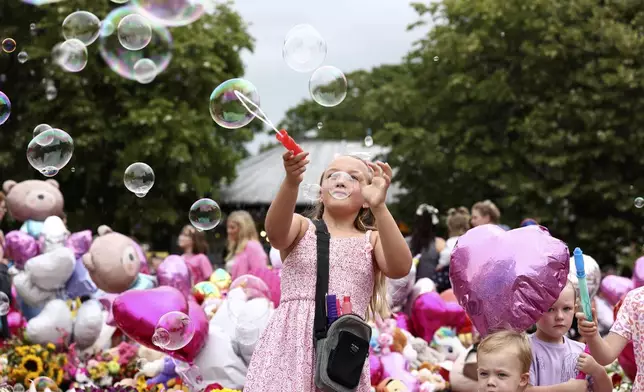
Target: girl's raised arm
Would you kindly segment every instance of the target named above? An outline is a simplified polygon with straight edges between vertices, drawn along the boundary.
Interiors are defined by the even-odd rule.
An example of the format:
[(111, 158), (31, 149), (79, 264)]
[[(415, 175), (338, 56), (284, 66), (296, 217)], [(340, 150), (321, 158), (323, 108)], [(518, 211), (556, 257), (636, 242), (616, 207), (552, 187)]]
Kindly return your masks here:
[(306, 166), (309, 162), (308, 158), (309, 152), (303, 152), (295, 156), (291, 151), (287, 151), (283, 156), (286, 177), (282, 183), (277, 195), (271, 204), (268, 211), (265, 223), (266, 232), (273, 247), (279, 250), (286, 250), (294, 243), (304, 226), (305, 220), (301, 215), (294, 214), (299, 190), (299, 185), (303, 179)]

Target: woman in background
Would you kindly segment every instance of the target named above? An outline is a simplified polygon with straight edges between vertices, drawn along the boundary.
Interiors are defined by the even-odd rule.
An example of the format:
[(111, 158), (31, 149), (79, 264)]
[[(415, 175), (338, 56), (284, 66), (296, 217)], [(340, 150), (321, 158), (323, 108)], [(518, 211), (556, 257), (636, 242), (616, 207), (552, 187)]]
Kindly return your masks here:
[(267, 255), (260, 243), (255, 223), (251, 215), (246, 211), (236, 211), (231, 213), (227, 221), (227, 245), (226, 268), (231, 275), (233, 280), (240, 276), (251, 273), (253, 270), (267, 267)]
[(208, 250), (208, 245), (204, 233), (199, 231), (194, 227), (190, 225), (185, 225), (178, 239), (178, 246), (182, 249), (183, 253), (182, 257), (185, 261), (191, 273), (192, 285), (209, 279), (213, 272), (212, 264), (207, 256)]
[(437, 268), (441, 251), (446, 247), (445, 239), (435, 236), (435, 229), (439, 222), (438, 211), (435, 207), (426, 204), (422, 204), (417, 208), (416, 215), (416, 221), (413, 228), (411, 238), (409, 242), (410, 249), (415, 258), (419, 259), (416, 269), (416, 281), (422, 278), (428, 278), (433, 279)]

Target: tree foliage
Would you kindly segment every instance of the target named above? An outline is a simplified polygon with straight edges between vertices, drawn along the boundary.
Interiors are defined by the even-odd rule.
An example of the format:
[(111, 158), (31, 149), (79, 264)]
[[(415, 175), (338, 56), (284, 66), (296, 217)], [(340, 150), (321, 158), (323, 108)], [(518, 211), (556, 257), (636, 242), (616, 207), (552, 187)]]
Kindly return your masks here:
[[(112, 225), (114, 229), (145, 238), (158, 238), (162, 232), (177, 232), (187, 219), (188, 207), (199, 197), (210, 195), (216, 199), (221, 181), (233, 177), (236, 163), (246, 154), (243, 143), (253, 138), (251, 129), (230, 131), (216, 127), (209, 114), (208, 99), (212, 90), (223, 81), (244, 74), (240, 50), (252, 50), (253, 43), (240, 16), (223, 4), (214, 15), (206, 15), (190, 26), (171, 29), (174, 45), (172, 62), (151, 84), (143, 85), (123, 78), (109, 69), (99, 53), (98, 42), (88, 47), (89, 63), (81, 73), (68, 73), (51, 64), (50, 53), (55, 44), (62, 40), (62, 20), (75, 10), (87, 10), (102, 18), (117, 5), (108, 1), (70, 0), (64, 2), (36, 7), (15, 0), (0, 3), (1, 36), (15, 38), (19, 48), (12, 54), (0, 54), (1, 89), (11, 98), (13, 107), (9, 121), (0, 127), (0, 171), (3, 179), (23, 180), (43, 177), (28, 165), (24, 155), (34, 127), (42, 122), (65, 130), (73, 137), (75, 150), (72, 160), (55, 178), (61, 183), (69, 222), (73, 229), (95, 228), (100, 224)], [(138, 161), (147, 163), (155, 170), (156, 184), (144, 199), (138, 199), (123, 187), (123, 172), (128, 165)], [(53, 81), (58, 92), (56, 100), (47, 100), (44, 81)], [(15, 57), (22, 50), (29, 52), (30, 60), (20, 65)]]
[(410, 191), (401, 204), (403, 211), (411, 212), (419, 202), (429, 202), (442, 210), (491, 198), (501, 207), (504, 221), (514, 227), (523, 217), (536, 217), (557, 236), (597, 257), (600, 262), (614, 261), (618, 250), (634, 241), (642, 244), (643, 210), (634, 209), (633, 200), (644, 193), (644, 181), (638, 170), (644, 162), (644, 38), (644, 8), (633, 0), (575, 0), (563, 3), (552, 0), (521, 1), (517, 0), (443, 0), (430, 5), (414, 4), (421, 18), (431, 18), (434, 23), (427, 35), (411, 50), (402, 65), (378, 67), (370, 72), (360, 71), (347, 76), (352, 84), (346, 102), (330, 111), (306, 101), (290, 111), (286, 123), (292, 133), (307, 129), (317, 120), (325, 123), (321, 137), (362, 137), (365, 127), (377, 131), (376, 141), (393, 147), (388, 160), (399, 169), (397, 180)]

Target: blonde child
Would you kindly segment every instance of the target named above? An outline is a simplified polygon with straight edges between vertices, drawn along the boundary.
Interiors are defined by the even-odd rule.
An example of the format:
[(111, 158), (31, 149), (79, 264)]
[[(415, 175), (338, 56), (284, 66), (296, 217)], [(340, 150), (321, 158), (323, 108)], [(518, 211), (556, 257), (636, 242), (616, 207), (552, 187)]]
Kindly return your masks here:
[[(366, 162), (354, 157), (342, 156), (333, 161), (322, 175), (320, 203), (312, 219), (323, 219), (331, 235), (329, 257), (330, 270), (329, 294), (350, 297), (354, 313), (366, 317), (368, 308), (373, 313), (387, 316), (385, 277), (401, 278), (407, 275), (411, 267), (412, 257), (406, 243), (385, 203), (386, 194), (391, 181), (392, 171), (388, 164)], [(317, 254), (315, 226), (312, 221), (294, 213), (300, 183), (309, 160), (306, 152), (297, 155), (287, 152), (283, 157), (286, 176), (276, 197), (269, 209), (266, 220), (266, 230), (273, 246), (281, 251), (283, 261), (280, 304), (257, 345), (250, 364), (244, 392), (281, 392), (286, 391), (315, 392), (314, 365), (313, 328), (316, 286)], [(369, 366), (365, 365), (357, 392), (370, 392)], [(336, 180), (337, 172), (349, 173), (350, 179)], [(378, 223), (378, 231), (368, 230), (374, 218)]]
[(644, 392), (644, 287), (640, 287), (629, 292), (626, 296), (608, 335), (603, 340), (600, 336), (597, 326), (597, 314), (593, 308), (593, 322), (587, 321), (583, 313), (576, 313), (580, 335), (586, 339), (590, 351), (600, 364), (607, 365), (615, 361), (630, 340), (633, 344), (637, 367), (637, 375), (633, 383), (633, 392)]
[(584, 352), (585, 346), (581, 343), (569, 339), (566, 335), (572, 325), (576, 302), (576, 290), (569, 280), (557, 300), (543, 316), (536, 322), (537, 330), (529, 338), (532, 347), (533, 357), (530, 373), (530, 392), (556, 391), (569, 392), (575, 391), (584, 392), (588, 389), (588, 382), (584, 380), (576, 380), (577, 375), (580, 371), (591, 377), (592, 389), (596, 392), (612, 392), (612, 382), (603, 367), (596, 362), (594, 358)]
[(477, 349), (478, 373), (478, 392), (522, 392), (527, 388), (529, 381), (529, 375), (532, 359), (532, 353), (530, 344), (525, 334), (513, 331), (501, 331), (489, 335), (481, 341)]

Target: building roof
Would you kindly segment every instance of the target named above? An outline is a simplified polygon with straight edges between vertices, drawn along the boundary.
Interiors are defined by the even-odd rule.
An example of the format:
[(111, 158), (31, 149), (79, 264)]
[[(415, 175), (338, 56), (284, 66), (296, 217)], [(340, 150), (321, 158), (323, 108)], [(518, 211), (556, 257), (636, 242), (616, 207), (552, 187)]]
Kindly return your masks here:
[[(237, 167), (237, 177), (230, 185), (223, 188), (221, 201), (225, 204), (270, 204), (275, 197), (284, 178), (284, 171), (282, 157), (285, 150), (280, 144), (257, 155), (249, 157), (241, 162)], [(310, 152), (310, 163), (304, 177), (297, 200), (298, 205), (314, 204), (303, 193), (309, 184), (318, 184), (321, 175), (331, 161), (338, 155), (358, 155), (363, 158), (373, 160), (383, 156), (388, 152), (386, 148), (374, 145), (370, 147), (366, 147), (360, 142), (355, 141), (351, 142), (336, 140), (306, 140), (299, 143), (303, 150)], [(387, 203), (395, 202), (402, 191), (396, 184), (392, 184), (388, 192)]]

